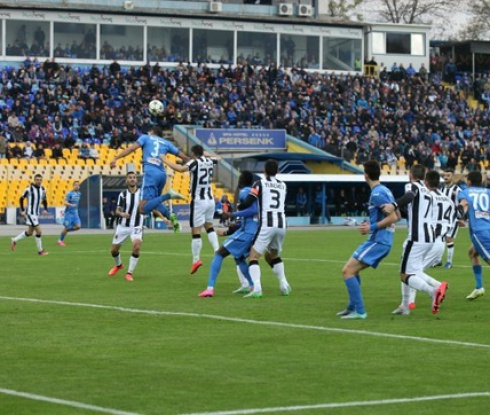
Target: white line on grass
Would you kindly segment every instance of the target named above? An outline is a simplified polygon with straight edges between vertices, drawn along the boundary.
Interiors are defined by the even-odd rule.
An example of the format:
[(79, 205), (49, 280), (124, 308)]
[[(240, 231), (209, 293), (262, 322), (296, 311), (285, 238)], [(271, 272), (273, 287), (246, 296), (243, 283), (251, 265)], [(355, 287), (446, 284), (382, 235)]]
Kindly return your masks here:
[(370, 406), (420, 402), (436, 400), (453, 399), (461, 399), (477, 397), (490, 397), (490, 392), (477, 392), (471, 393), (445, 395), (426, 396), (411, 398), (392, 399), (368, 401), (361, 401), (334, 403), (298, 406), (278, 407), (236, 410), (213, 412), (203, 412), (188, 414), (184, 415), (245, 415), (266, 413), (299, 411), (336, 408)]
[(8, 389), (0, 388), (0, 393), (2, 394), (24, 398), (33, 400), (46, 402), (54, 404), (89, 410), (96, 412), (98, 412), (115, 415), (139, 415), (138, 413), (123, 411), (115, 409), (102, 407), (73, 401), (66, 400), (40, 395), (22, 392), (14, 390)]
[[(346, 262), (347, 258), (344, 260), (331, 259), (319, 258), (298, 258), (282, 257), (283, 260), (288, 261), (307, 262), (330, 263), (334, 263), (343, 264)], [(142, 255), (167, 255), (172, 256), (189, 257), (189, 254), (185, 253), (179, 253), (167, 251), (142, 251)], [(107, 253), (107, 250), (79, 250), (75, 251), (65, 251), (61, 253), (62, 255), (71, 254), (76, 254), (76, 255), (88, 253)], [(400, 263), (387, 262), (383, 261), (382, 263), (383, 265), (400, 267)], [(451, 268), (472, 268), (472, 265), (459, 265), (453, 264)], [(206, 257), (210, 258), (214, 255), (206, 254), (201, 254), (202, 257)], [(120, 253), (131, 253), (131, 250), (121, 250)], [(7, 251), (6, 255), (11, 255)]]
[(424, 337), (410, 336), (362, 330), (334, 328), (321, 326), (288, 323), (273, 321), (264, 321), (217, 315), (196, 313), (178, 312), (138, 309), (116, 306), (94, 304), (41, 299), (0, 296), (0, 300), (18, 301), (36, 303), (100, 309), (124, 312), (129, 313), (153, 315), (168, 316), (174, 316), (209, 319), (275, 327), (288, 328), (349, 334), (366, 335), (380, 337), (409, 340), (430, 343), (488, 349), (490, 350), (490, 345), (486, 344), (428, 338)]

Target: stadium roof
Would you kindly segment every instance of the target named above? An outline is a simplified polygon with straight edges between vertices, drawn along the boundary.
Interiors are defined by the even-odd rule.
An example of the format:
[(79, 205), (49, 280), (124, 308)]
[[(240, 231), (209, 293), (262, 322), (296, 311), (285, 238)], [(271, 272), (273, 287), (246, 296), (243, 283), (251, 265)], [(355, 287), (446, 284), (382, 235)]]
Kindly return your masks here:
[(284, 160), (316, 161), (321, 162), (329, 162), (341, 166), (345, 170), (358, 174), (362, 174), (363, 170), (349, 163), (343, 158), (327, 154), (317, 154), (293, 152), (278, 152), (276, 153), (266, 153), (248, 154), (241, 157), (239, 156), (234, 157), (234, 159), (247, 158), (251, 158), (262, 161), (269, 159)]
[(123, 2), (115, 6), (110, 6), (102, 0), (98, 3), (94, 2), (73, 1), (69, 2), (43, 2), (12, 0), (2, 2), (1, 8), (24, 9), (34, 9), (51, 11), (58, 10), (65, 10), (82, 13), (107, 13), (134, 16), (159, 16), (203, 19), (204, 18), (218, 20), (247, 21), (265, 23), (274, 23), (308, 25), (324, 25), (359, 28), (367, 26), (365, 22), (357, 22), (326, 16), (312, 17), (308, 18), (296, 16), (281, 16), (276, 13), (270, 15), (270, 10), (275, 10), (277, 6), (249, 5), (257, 10), (264, 9), (263, 14), (257, 13), (245, 13), (247, 5), (243, 5), (230, 3), (223, 3), (223, 10), (219, 13), (210, 14), (208, 10), (208, 1), (187, 2), (197, 5), (206, 5), (204, 9), (199, 8), (191, 9), (182, 7), (182, 1), (162, 1), (157, 3), (162, 5), (158, 7), (152, 7), (156, 2), (144, 3), (146, 2), (136, 2), (135, 9), (124, 10), (122, 6)]
[(461, 47), (468, 48), (467, 52), (470, 53), (486, 54), (490, 54), (490, 41), (477, 41), (473, 40), (455, 41), (440, 41), (433, 40), (429, 42), (431, 47), (450, 48), (452, 47), (461, 48)]

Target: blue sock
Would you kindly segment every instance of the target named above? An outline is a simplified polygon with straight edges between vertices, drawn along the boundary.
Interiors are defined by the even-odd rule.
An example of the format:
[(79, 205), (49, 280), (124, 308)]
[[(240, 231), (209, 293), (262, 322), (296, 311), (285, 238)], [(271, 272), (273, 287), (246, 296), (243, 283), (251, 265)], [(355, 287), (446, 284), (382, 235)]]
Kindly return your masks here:
[(167, 193), (165, 194), (149, 200), (144, 204), (143, 209), (144, 213), (147, 214), (151, 212), (153, 210), (158, 208), (160, 204), (161, 204), (165, 201), (170, 199), (170, 195)]
[(363, 314), (366, 312), (364, 306), (362, 295), (359, 283), (356, 277), (350, 277), (344, 280), (348, 291), (349, 297), (349, 305), (353, 304), (355, 305), (355, 309), (358, 314)]
[[(347, 307), (348, 310), (352, 311), (356, 310), (354, 309), (356, 308), (352, 298), (349, 295), (349, 303)], [(359, 286), (361, 285), (361, 280), (360, 275), (356, 275), (355, 277), (358, 282)]]
[(170, 217), (170, 211), (168, 208), (165, 204), (161, 204), (157, 206), (156, 210), (158, 210), (165, 218), (169, 219)]
[(236, 259), (236, 263), (239, 267), (244, 276), (249, 284), (250, 287), (253, 287), (253, 283), (249, 272), (248, 265), (243, 257), (240, 259)]
[(208, 287), (212, 287), (214, 288), (216, 281), (217, 278), (221, 269), (222, 263), (224, 258), (220, 255), (219, 254), (215, 254), (212, 261), (210, 269), (208, 284)]
[(471, 268), (473, 268), (473, 270), (475, 281), (476, 286), (474, 287), (477, 289), (479, 289), (483, 287), (482, 274), (482, 266), (480, 265), (475, 265)]
[(59, 239), (61, 241), (63, 241), (66, 235), (66, 234), (61, 233)]

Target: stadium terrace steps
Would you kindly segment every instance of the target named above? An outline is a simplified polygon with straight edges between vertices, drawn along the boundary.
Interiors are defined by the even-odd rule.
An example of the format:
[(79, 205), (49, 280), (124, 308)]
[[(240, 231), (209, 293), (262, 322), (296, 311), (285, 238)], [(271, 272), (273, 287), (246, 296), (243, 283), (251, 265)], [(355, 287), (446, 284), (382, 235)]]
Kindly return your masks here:
[[(40, 173), (43, 177), (43, 183), (46, 188), (49, 206), (63, 206), (66, 192), (71, 189), (75, 181), (83, 181), (91, 175), (125, 175), (125, 163), (133, 163), (138, 171), (142, 171), (141, 155), (139, 150), (127, 157), (124, 162), (119, 162), (115, 169), (111, 169), (109, 165), (111, 159), (116, 155), (119, 150), (111, 149), (106, 146), (100, 145), (95, 147), (99, 150), (99, 158), (95, 160), (91, 159), (85, 160), (78, 158), (78, 149), (64, 149), (63, 154), (65, 158), (56, 160), (51, 158), (51, 149), (45, 149), (47, 158), (39, 160), (33, 159), (0, 159), (0, 212), (4, 212), (7, 207), (18, 207), (20, 197), (23, 191), (31, 182), (34, 175)], [(167, 169), (169, 179), (167, 189), (172, 187), (177, 191), (185, 195), (189, 194), (190, 177), (188, 173), (178, 173)], [(220, 198), (226, 192), (232, 201), (232, 193), (213, 185), (213, 193)], [(190, 201), (173, 200), (172, 204), (184, 204)], [(176, 161), (176, 156), (168, 155), (169, 160)], [(21, 142), (20, 148), (24, 146)]]

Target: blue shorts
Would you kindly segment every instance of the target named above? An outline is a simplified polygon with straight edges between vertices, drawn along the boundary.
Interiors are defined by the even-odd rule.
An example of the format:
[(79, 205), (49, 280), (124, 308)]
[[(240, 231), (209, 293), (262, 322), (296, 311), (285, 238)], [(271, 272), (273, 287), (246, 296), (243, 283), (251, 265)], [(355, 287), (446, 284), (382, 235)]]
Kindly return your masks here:
[(141, 194), (142, 200), (150, 200), (155, 198), (161, 195), (166, 183), (166, 177), (167, 179), (166, 172), (155, 169), (148, 169), (143, 176), (142, 190)]
[(480, 257), (486, 261), (490, 260), (490, 232), (482, 232), (474, 233), (470, 232), (470, 238), (474, 247), (476, 251), (480, 256)]
[(352, 257), (365, 264), (373, 268), (377, 268), (382, 259), (386, 257), (389, 253), (391, 249), (391, 246), (377, 243), (376, 242), (366, 241), (357, 248)]
[(223, 244), (223, 247), (235, 258), (246, 257), (249, 255), (250, 249), (253, 243), (254, 238), (254, 234), (247, 233), (243, 231), (238, 230), (233, 234), (229, 237), (226, 240)]
[(72, 229), (75, 226), (81, 226), (81, 222), (79, 217), (78, 215), (70, 214), (65, 214), (63, 222), (63, 226), (68, 229)]

